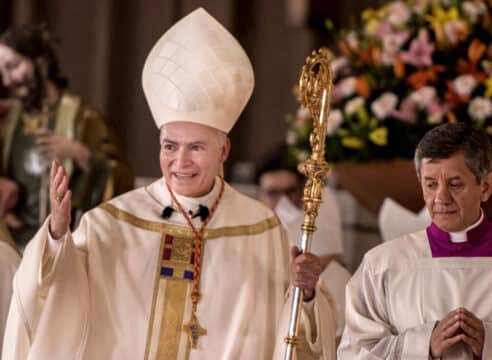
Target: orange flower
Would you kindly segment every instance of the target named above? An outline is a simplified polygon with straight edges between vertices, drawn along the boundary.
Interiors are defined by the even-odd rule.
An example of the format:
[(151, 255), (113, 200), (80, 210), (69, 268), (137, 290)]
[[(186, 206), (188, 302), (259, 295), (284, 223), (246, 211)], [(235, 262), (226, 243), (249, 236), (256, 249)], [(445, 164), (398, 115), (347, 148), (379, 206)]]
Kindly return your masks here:
[(367, 65), (372, 66), (373, 64), (372, 49), (370, 46), (369, 49), (365, 50), (361, 50), (357, 55), (357, 59), (356, 64), (358, 66), (362, 66)]
[(447, 114), (448, 122), (451, 123), (456, 124), (458, 121), (456, 115), (451, 111)]
[(378, 47), (372, 47), (371, 51), (372, 59), (374, 65), (379, 66), (381, 65), (381, 49)]
[(488, 59), (492, 59), (492, 44), (490, 44), (487, 49), (486, 55)]
[(338, 46), (341, 52), (344, 56), (348, 58), (350, 57), (352, 53), (349, 46), (346, 41), (341, 40), (338, 42)]
[(397, 78), (403, 78), (405, 75), (405, 66), (403, 60), (400, 58), (402, 57), (397, 57), (393, 65), (393, 69), (394, 73)]
[(478, 83), (482, 83), (485, 81), (486, 77), (482, 71), (477, 68), (477, 65), (487, 51), (487, 47), (484, 43), (479, 40), (475, 38), (473, 40), (468, 48), (467, 55), (469, 60), (462, 59), (458, 59), (457, 68), (457, 72), (460, 74), (469, 74), (475, 77)]
[(476, 65), (482, 57), (484, 54), (487, 48), (485, 44), (479, 40), (475, 38), (471, 43), (468, 49), (468, 59), (469, 57), (471, 63)]
[(457, 65), (457, 70), (459, 74), (469, 74), (473, 76), (474, 76), (477, 81), (477, 82), (482, 83), (486, 80), (486, 76), (483, 72), (478, 69), (476, 65), (463, 59), (459, 59)]
[(361, 96), (365, 98), (367, 98), (370, 96), (371, 92), (370, 84), (365, 76), (360, 76), (356, 78), (356, 92)]
[(407, 83), (411, 85), (414, 89), (418, 89), (426, 85), (431, 82), (435, 82), (437, 79), (437, 74), (444, 71), (445, 67), (441, 65), (433, 65), (426, 69), (417, 71), (410, 75), (407, 80)]

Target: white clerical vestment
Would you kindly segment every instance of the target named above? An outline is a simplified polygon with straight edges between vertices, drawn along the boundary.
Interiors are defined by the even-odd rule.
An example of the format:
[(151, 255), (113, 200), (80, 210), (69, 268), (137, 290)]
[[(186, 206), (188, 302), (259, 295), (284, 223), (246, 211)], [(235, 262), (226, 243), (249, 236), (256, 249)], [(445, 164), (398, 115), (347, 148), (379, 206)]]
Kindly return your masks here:
[[(492, 296), (490, 292), (492, 288), (492, 257), (432, 257), (426, 229), (383, 244), (369, 251), (356, 273), (350, 281), (346, 290), (347, 308), (345, 329), (338, 353), (339, 360), (364, 359), (378, 360), (376, 359), (429, 360), (430, 338), (435, 324), (453, 310), (459, 307), (465, 307), (483, 321), (485, 328), (485, 341), (482, 359), (492, 359)], [(459, 360), (473, 359), (473, 353), (462, 343), (457, 343), (443, 359), (448, 360)]]
[(20, 262), (20, 255), (13, 249), (11, 245), (4, 241), (0, 240), (0, 354), (2, 347), (1, 341), (3, 338), (5, 325), (7, 320), (7, 316), (12, 295), (12, 281), (15, 273)]
[[(161, 218), (162, 208), (173, 203), (162, 179), (145, 188), (138, 189), (110, 201), (84, 215), (76, 232), (65, 236), (56, 250), (52, 249), (53, 240), (48, 239), (48, 222), (43, 226), (27, 248), (15, 280), (15, 299), (11, 305), (3, 355), (4, 360), (33, 359), (113, 359), (117, 360), (154, 359), (263, 359), (282, 358), (289, 314), (285, 294), (288, 287), (289, 265), (289, 246), (282, 228), (273, 213), (255, 201), (240, 194), (226, 184), (220, 203), (205, 231), (201, 260), (200, 295), (197, 311), (198, 322), (207, 334), (199, 337), (197, 349), (191, 349), (188, 336), (183, 327), (191, 318), (192, 258), (194, 235), (181, 214), (176, 211), (166, 221)], [(304, 309), (302, 321), (310, 351), (319, 359), (334, 360), (335, 317), (329, 296), (319, 287), (309, 315)], [(183, 208), (191, 211), (200, 204), (211, 206), (221, 189), (217, 180), (213, 190), (204, 197), (191, 199), (176, 195)], [(197, 216), (192, 222), (198, 229), (202, 223)]]

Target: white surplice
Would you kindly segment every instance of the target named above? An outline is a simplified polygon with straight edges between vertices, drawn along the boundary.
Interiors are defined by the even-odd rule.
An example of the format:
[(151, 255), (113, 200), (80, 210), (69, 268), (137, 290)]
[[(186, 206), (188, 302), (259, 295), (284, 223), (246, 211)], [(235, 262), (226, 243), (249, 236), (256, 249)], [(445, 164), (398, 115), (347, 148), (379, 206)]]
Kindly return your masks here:
[(20, 262), (20, 256), (11, 246), (5, 242), (0, 240), (0, 353), (1, 355), (2, 346), (1, 341), (3, 338), (5, 324), (6, 324), (9, 307), (12, 295), (12, 280)]
[[(27, 248), (16, 278), (15, 300), (11, 306), (3, 356), (3, 360), (38, 359), (103, 359), (128, 360), (144, 359), (155, 291), (156, 277), (164, 233), (190, 233), (183, 217), (176, 211), (167, 222), (160, 217), (164, 206), (172, 202), (162, 179), (145, 188), (137, 189), (85, 214), (76, 232), (66, 236), (53, 256), (49, 256), (47, 222), (43, 226)], [(284, 231), (271, 211), (253, 200), (241, 195), (226, 184), (222, 199), (206, 230), (200, 284), (201, 297), (197, 313), (199, 322), (207, 331), (207, 335), (199, 338), (198, 349), (189, 349), (187, 337), (178, 323), (175, 332), (180, 336), (176, 344), (176, 359), (270, 359), (283, 353), (289, 310), (285, 297), (289, 273), (289, 247)], [(318, 288), (310, 316), (303, 310), (302, 322), (310, 348), (318, 359), (334, 360), (335, 318), (332, 301), (322, 288)], [(211, 193), (200, 199), (177, 197), (185, 209), (193, 209), (200, 203), (211, 206), (220, 189), (217, 181)], [(188, 323), (192, 301), (187, 294), (179, 303), (184, 304), (183, 323)], [(200, 227), (200, 219), (194, 218), (194, 226)], [(166, 301), (174, 294), (166, 295), (158, 301)], [(164, 318), (161, 326), (168, 326)]]
[[(356, 273), (350, 281), (346, 290), (346, 325), (338, 355), (339, 360), (365, 359), (378, 360), (376, 359), (428, 360), (431, 334), (436, 323), (457, 307), (465, 307), (483, 321), (485, 328), (485, 341), (482, 359), (492, 359), (492, 295), (490, 291), (492, 287), (492, 257), (450, 257), (432, 258), (426, 231), (423, 230), (378, 246), (368, 252)], [(451, 349), (444, 359), (474, 359), (471, 351), (460, 342)]]

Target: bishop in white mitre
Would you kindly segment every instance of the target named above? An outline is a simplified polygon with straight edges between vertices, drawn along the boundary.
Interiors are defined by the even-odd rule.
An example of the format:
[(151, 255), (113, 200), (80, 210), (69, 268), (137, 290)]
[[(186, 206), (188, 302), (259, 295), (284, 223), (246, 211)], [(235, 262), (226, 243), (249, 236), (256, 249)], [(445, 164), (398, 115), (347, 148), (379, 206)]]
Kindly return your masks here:
[(312, 358), (330, 360), (335, 358), (335, 334), (336, 318), (329, 293), (317, 283), (321, 268), (318, 258), (311, 254), (300, 254), (296, 247), (290, 248), (284, 231), (272, 211), (235, 191), (218, 175), (229, 152), (230, 144), (227, 135), (244, 108), (252, 92), (254, 81), (252, 67), (246, 54), (234, 37), (203, 9), (198, 9), (179, 21), (160, 38), (148, 56), (142, 74), (144, 93), (160, 133), (160, 165), (164, 176), (150, 185), (130, 192), (101, 205), (85, 214), (73, 235), (68, 230), (70, 201), (71, 197), (65, 170), (55, 162), (52, 166), (50, 196), (52, 213), (28, 246), (14, 281), (14, 296), (10, 310), (3, 352), (3, 360), (22, 359), (153, 359), (282, 359), (290, 312), (290, 283), (301, 288), (304, 294), (301, 324), (303, 336), (299, 346), (305, 346)]

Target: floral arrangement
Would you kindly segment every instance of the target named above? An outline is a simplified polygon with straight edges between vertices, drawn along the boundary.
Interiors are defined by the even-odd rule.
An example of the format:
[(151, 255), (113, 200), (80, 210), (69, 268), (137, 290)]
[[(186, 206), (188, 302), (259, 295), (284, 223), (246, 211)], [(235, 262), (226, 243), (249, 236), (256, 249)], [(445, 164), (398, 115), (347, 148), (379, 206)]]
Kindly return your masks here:
[[(355, 29), (337, 33), (339, 56), (334, 59), (332, 66), (334, 81), (332, 92), (332, 105), (328, 120), (326, 145), (327, 159), (333, 161), (365, 161), (379, 159), (411, 158), (418, 142), (426, 131), (440, 123), (463, 121), (484, 129), (492, 135), (492, 1), (428, 0), (391, 1), (377, 10), (369, 9), (362, 14), (362, 23)], [(308, 137), (311, 127), (308, 110), (300, 108), (296, 115), (288, 118), (287, 144), (296, 161), (303, 161), (309, 153)]]

